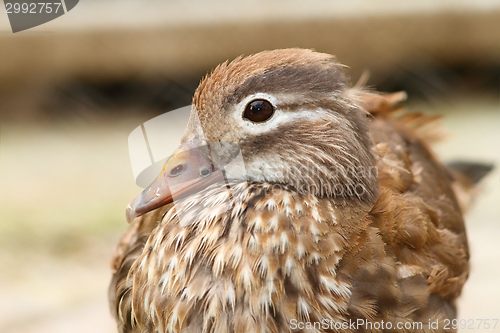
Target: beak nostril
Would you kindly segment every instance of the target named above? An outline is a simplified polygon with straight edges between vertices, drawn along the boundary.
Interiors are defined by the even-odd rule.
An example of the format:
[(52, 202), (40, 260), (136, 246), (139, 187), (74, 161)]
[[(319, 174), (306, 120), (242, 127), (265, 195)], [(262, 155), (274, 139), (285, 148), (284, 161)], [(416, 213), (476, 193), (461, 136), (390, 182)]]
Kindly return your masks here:
[(211, 170), (207, 168), (201, 168), (200, 171), (200, 176), (205, 177), (210, 175), (211, 174)]
[(170, 170), (169, 174), (171, 177), (175, 177), (179, 175), (183, 172), (184, 168), (184, 165), (182, 164), (180, 164)]

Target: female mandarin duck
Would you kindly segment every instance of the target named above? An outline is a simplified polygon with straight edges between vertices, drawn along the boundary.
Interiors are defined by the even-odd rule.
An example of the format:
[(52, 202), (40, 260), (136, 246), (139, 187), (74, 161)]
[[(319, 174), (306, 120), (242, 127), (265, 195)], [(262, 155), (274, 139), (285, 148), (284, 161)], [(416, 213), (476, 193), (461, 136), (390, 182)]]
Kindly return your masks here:
[[(454, 332), (446, 322), (456, 317), (455, 301), (467, 279), (469, 254), (462, 213), (455, 191), (468, 189), (467, 179), (437, 161), (422, 138), (417, 135), (418, 127), (430, 119), (413, 114), (399, 120), (390, 113), (405, 94), (384, 95), (349, 86), (343, 66), (333, 56), (302, 49), (287, 49), (263, 52), (220, 65), (201, 82), (194, 95), (190, 120), (179, 149), (166, 164), (155, 182), (129, 205), (126, 215), (132, 225), (120, 242), (113, 260), (114, 275), (110, 289), (111, 306), (121, 332), (221, 332)], [(227, 167), (236, 156), (242, 156), (244, 167)], [(430, 327), (438, 319), (439, 325)]]

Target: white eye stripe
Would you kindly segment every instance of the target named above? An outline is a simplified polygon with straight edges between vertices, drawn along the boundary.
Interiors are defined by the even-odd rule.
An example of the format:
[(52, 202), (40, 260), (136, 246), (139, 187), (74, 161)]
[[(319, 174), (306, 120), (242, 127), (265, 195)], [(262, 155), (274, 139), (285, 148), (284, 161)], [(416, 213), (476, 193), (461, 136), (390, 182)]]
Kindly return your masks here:
[(241, 102), (236, 105), (236, 111), (240, 110), (242, 115), (247, 105), (252, 101), (258, 99), (263, 99), (268, 101), (276, 108), (280, 105), (279, 100), (275, 97), (271, 95), (264, 93), (257, 93), (248, 96), (241, 101)]
[[(297, 119), (318, 117), (324, 110), (322, 109), (311, 110), (307, 109), (300, 109), (293, 112), (283, 112), (280, 108), (280, 100), (274, 96), (264, 93), (257, 93), (248, 96), (235, 106), (235, 110), (233, 112), (233, 116), (239, 126), (244, 132), (251, 133), (264, 133), (276, 128), (280, 125), (286, 123), (298, 120)], [(243, 118), (246, 106), (252, 101), (258, 99), (263, 99), (269, 101), (275, 109), (273, 116), (267, 121), (260, 123), (254, 123)]]

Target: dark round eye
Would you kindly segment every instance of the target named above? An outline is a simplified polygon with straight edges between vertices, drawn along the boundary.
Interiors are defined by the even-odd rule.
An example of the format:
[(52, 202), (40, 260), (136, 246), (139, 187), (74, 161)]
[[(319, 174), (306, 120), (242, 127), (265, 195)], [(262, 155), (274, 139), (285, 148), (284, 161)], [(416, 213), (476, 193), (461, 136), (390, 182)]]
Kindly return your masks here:
[(261, 99), (256, 99), (258, 100), (254, 100), (247, 105), (244, 112), (243, 117), (253, 122), (262, 122), (268, 120), (273, 115), (274, 111), (274, 107), (269, 101)]

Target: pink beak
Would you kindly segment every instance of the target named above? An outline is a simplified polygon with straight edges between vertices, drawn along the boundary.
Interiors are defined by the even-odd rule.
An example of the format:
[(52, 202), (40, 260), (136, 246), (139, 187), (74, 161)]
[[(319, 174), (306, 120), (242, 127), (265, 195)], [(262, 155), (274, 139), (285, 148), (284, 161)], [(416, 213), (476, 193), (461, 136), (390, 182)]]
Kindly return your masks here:
[(212, 163), (208, 160), (208, 151), (203, 154), (203, 147), (196, 147), (191, 143), (186, 143), (179, 148), (172, 156), (164, 166), (162, 171), (149, 187), (148, 187), (127, 206), (126, 216), (129, 223), (135, 218), (155, 209), (199, 191), (214, 183), (224, 181), (224, 176), (221, 170), (215, 169)]

